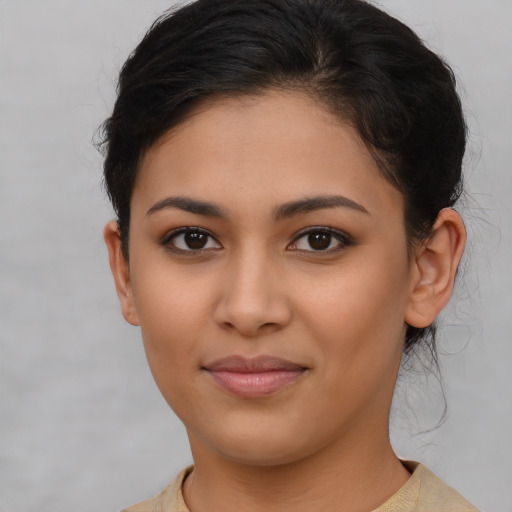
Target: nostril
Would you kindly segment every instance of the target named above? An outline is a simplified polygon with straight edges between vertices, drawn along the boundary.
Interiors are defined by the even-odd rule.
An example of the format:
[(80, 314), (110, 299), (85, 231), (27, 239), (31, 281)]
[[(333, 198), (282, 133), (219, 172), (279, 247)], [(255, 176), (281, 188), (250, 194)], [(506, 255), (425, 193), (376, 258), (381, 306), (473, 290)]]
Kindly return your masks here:
[(249, 280), (246, 274), (245, 278), (229, 282), (212, 311), (213, 321), (221, 328), (226, 331), (237, 331), (243, 336), (252, 337), (280, 329), (284, 327), (291, 321), (291, 307), (284, 293), (267, 283), (262, 285), (262, 276), (258, 272), (258, 280), (254, 277)]

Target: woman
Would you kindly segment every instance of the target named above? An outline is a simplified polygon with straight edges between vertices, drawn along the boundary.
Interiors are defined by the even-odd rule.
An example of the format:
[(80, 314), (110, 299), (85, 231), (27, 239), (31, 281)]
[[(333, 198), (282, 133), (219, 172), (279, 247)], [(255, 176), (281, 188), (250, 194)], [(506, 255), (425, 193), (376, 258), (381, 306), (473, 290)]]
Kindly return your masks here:
[(199, 0), (157, 21), (123, 67), (115, 109), (105, 125), (105, 183), (118, 218), (104, 229), (111, 266), (125, 320), (141, 327), (150, 368), (164, 397), (186, 426), (194, 461), (160, 496), (127, 510), (131, 512), (306, 510), (396, 511), (477, 510), (420, 464), (398, 460), (390, 444), (388, 428), (390, 406), (402, 355), (421, 346), (434, 349), (434, 320), (450, 297), (466, 237), (462, 218), (452, 209), (461, 193), (461, 165), (466, 139), (465, 125), (452, 71), (400, 22), (361, 0)]

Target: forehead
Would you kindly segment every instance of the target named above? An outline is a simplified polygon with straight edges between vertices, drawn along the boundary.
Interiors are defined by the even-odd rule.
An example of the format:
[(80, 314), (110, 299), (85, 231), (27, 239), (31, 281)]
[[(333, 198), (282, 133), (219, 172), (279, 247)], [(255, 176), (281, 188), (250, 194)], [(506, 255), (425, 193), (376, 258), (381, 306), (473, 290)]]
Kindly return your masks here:
[(252, 204), (259, 209), (305, 196), (343, 194), (358, 202), (372, 204), (378, 209), (387, 206), (402, 208), (401, 194), (382, 177), (377, 165), (355, 130), (330, 112), (322, 105), (303, 93), (287, 91), (272, 91), (258, 96), (210, 99), (198, 105), (182, 124), (172, 129), (147, 151), (143, 159), (132, 199), (149, 207), (166, 195), (184, 195), (230, 203), (234, 207)]

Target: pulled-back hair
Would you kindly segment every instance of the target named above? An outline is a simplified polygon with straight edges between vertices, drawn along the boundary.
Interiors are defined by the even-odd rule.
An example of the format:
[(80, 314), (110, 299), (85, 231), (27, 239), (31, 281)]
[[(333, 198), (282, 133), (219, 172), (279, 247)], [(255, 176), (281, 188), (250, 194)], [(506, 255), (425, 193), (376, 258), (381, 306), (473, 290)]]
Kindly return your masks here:
[[(140, 162), (146, 150), (169, 130), (185, 120), (199, 101), (219, 95), (235, 96), (260, 94), (270, 89), (291, 89), (307, 93), (357, 130), (386, 178), (403, 194), (405, 205), (404, 220), (410, 246), (428, 237), (440, 209), (454, 205), (461, 193), (462, 181), (461, 171), (466, 139), (466, 127), (452, 71), (443, 60), (427, 48), (410, 28), (363, 0), (199, 0), (164, 15), (156, 21), (124, 65), (120, 74), (117, 99), (112, 115), (103, 125), (103, 143), (106, 154), (104, 169), (106, 188), (117, 216), (123, 251), (127, 258), (131, 198)], [(423, 339), (435, 355), (434, 325), (424, 329), (408, 327), (405, 350), (409, 351)]]

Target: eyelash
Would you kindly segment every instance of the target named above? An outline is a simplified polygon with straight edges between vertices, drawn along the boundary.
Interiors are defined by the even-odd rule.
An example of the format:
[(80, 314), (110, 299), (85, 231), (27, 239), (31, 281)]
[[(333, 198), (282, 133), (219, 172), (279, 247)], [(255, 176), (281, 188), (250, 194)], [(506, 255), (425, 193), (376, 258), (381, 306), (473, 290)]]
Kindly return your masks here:
[(329, 236), (329, 246), (334, 239), (339, 242), (339, 246), (334, 248), (318, 249), (303, 249), (295, 248), (293, 249), (304, 253), (323, 254), (328, 254), (344, 250), (348, 247), (354, 245), (353, 239), (346, 234), (326, 226), (316, 226), (312, 227), (308, 227), (297, 234), (289, 246), (296, 245), (299, 240), (303, 238), (309, 237), (314, 234), (321, 234)]
[[(313, 226), (305, 229), (298, 233), (287, 247), (295, 251), (304, 253), (329, 254), (335, 252), (341, 251), (354, 244), (353, 239), (347, 235), (330, 227), (320, 226)], [(167, 234), (161, 242), (161, 245), (170, 251), (190, 256), (204, 253), (222, 248), (221, 244), (211, 233), (204, 229), (197, 227), (185, 227), (174, 230)], [(180, 248), (173, 242), (179, 235), (191, 235), (198, 234), (208, 237), (205, 246), (213, 242), (218, 247), (203, 247), (195, 249), (189, 247), (188, 249)], [(297, 242), (303, 238), (308, 237), (315, 234), (327, 235), (329, 244), (325, 249), (303, 249), (297, 248)], [(333, 240), (334, 239), (339, 242), (339, 246), (333, 248), (329, 248)], [(311, 240), (309, 244), (311, 248)]]
[(194, 234), (205, 235), (208, 239), (207, 244), (213, 240), (219, 247), (213, 250), (221, 249), (221, 245), (215, 237), (210, 233), (208, 231), (198, 227), (182, 227), (184, 228), (179, 228), (168, 233), (161, 242), (161, 245), (170, 251), (177, 253), (188, 255), (197, 254), (201, 254), (212, 250), (211, 247), (195, 249), (183, 249), (174, 245), (176, 244), (171, 241), (181, 235)]

